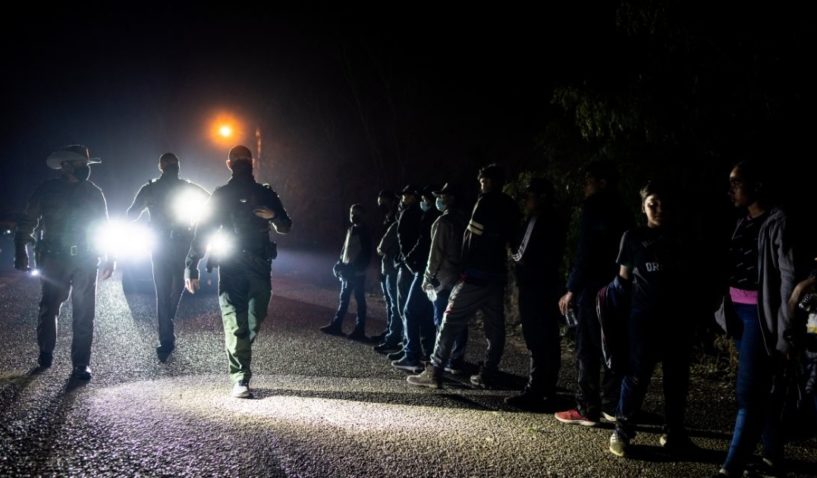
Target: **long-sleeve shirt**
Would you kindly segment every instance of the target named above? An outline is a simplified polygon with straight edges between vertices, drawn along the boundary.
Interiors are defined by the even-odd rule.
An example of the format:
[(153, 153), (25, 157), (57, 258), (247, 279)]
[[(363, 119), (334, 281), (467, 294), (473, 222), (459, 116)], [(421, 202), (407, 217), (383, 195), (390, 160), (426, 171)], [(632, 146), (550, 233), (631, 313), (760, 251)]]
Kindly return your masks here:
[(515, 270), (517, 279), (520, 284), (541, 284), (554, 285), (559, 282), (559, 274), (564, 246), (565, 229), (563, 223), (558, 218), (555, 211), (550, 210), (531, 217), (528, 220), (521, 238), (513, 256), (516, 265)]
[(491, 192), (480, 195), (477, 201), (463, 237), (463, 248), (462, 259), (464, 276), (467, 281), (497, 281), (504, 282), (507, 278), (507, 255), (508, 247), (516, 240), (520, 219), (520, 214), (517, 204), (508, 196), (501, 192)]

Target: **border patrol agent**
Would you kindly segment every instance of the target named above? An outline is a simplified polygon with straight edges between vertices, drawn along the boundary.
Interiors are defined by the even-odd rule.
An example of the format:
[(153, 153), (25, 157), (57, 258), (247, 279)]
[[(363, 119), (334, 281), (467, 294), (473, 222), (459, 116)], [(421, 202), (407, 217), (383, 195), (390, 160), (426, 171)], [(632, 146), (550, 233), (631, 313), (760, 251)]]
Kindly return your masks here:
[[(211, 260), (215, 257), (219, 263), (219, 301), (225, 333), (225, 347), (228, 360), (230, 377), (234, 384), (232, 395), (237, 398), (252, 398), (249, 383), (251, 376), (251, 346), (266, 315), (271, 293), (271, 260), (277, 256), (274, 243), (269, 240), (270, 224), (278, 234), (289, 233), (292, 223), (277, 194), (268, 185), (256, 183), (252, 173), (252, 154), (246, 146), (236, 146), (229, 151), (227, 166), (232, 172), (232, 178), (227, 184), (216, 189), (210, 199), (210, 215), (198, 224), (186, 262), (185, 286), (192, 294), (199, 288), (198, 265), (210, 241), (211, 249)], [(222, 239), (213, 239), (217, 233)]]
[[(69, 145), (49, 155), (46, 165), (61, 172), (61, 177), (46, 182), (36, 189), (18, 221), (15, 239), (15, 269), (29, 271), (29, 260), (25, 245), (35, 241), (33, 231), (37, 230), (36, 247), (37, 266), (40, 270), (42, 289), (42, 299), (39, 307), (37, 337), (40, 352), (38, 362), (41, 370), (52, 366), (57, 333), (57, 322), (62, 303), (72, 296), (73, 335), (71, 357), (73, 366), (72, 379), (88, 380), (92, 377), (89, 365), (92, 345), (97, 273), (99, 254), (93, 246), (93, 233), (108, 220), (106, 202), (102, 191), (88, 179), (90, 175), (90, 164), (100, 163), (99, 158), (91, 158), (88, 148), (81, 145)], [(101, 276), (104, 280), (110, 278), (115, 264), (106, 259), (101, 262)]]
[(159, 345), (156, 350), (159, 360), (164, 363), (175, 347), (174, 320), (184, 287), (185, 258), (191, 243), (194, 225), (204, 212), (204, 204), (209, 196), (208, 192), (195, 183), (179, 178), (180, 162), (177, 156), (172, 153), (165, 153), (160, 157), (159, 168), (163, 175), (158, 179), (154, 179), (140, 189), (127, 212), (129, 220), (138, 220), (145, 208), (150, 213), (150, 224), (156, 235), (157, 245), (152, 252), (153, 277), (155, 286), (159, 341)]

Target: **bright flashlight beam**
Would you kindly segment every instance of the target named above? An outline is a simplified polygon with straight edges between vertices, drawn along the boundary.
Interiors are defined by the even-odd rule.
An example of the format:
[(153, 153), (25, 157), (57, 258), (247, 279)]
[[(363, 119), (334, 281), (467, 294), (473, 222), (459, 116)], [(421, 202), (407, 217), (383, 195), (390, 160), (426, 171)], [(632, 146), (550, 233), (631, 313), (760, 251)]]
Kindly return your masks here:
[(120, 221), (111, 221), (100, 228), (96, 235), (96, 245), (98, 252), (121, 259), (122, 258), (143, 258), (149, 256), (155, 243), (155, 239), (151, 231), (145, 225), (129, 223)]
[(207, 246), (207, 251), (219, 258), (223, 258), (231, 252), (232, 248), (232, 242), (229, 236), (221, 230), (219, 230), (210, 237)]
[(207, 205), (207, 196), (199, 191), (187, 191), (175, 198), (173, 204), (173, 208), (176, 219), (181, 223), (193, 226), (206, 217), (208, 212)]

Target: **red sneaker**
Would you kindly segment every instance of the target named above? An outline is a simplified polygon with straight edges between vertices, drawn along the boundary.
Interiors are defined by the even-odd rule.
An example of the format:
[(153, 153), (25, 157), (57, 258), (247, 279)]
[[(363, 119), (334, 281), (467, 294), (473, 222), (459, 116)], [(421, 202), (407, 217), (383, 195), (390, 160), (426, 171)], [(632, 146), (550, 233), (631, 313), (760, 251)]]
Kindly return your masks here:
[(597, 425), (597, 421), (591, 419), (583, 415), (576, 409), (571, 409), (566, 411), (558, 412), (554, 414), (555, 418), (561, 422), (569, 424), (574, 424), (591, 427)]

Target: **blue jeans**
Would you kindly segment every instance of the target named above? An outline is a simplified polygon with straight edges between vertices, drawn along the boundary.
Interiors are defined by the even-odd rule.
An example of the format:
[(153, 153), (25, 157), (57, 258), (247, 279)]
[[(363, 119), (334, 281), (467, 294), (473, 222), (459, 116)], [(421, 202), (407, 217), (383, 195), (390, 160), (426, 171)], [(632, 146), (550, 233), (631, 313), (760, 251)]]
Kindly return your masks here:
[(680, 315), (667, 312), (644, 312), (632, 309), (627, 325), (627, 366), (622, 378), (619, 402), (616, 412), (616, 431), (625, 438), (632, 439), (635, 435), (635, 426), (634, 419), (641, 409), (647, 389), (657, 362), (662, 362), (665, 415), (665, 432), (669, 434), (685, 434), (684, 419), (688, 391), (689, 375), (689, 336)]
[(766, 352), (756, 305), (733, 304), (735, 311), (742, 325), (742, 331), (736, 341), (739, 357), (736, 387), (738, 409), (732, 441), (723, 467), (733, 476), (739, 476), (752, 455), (758, 440), (762, 439), (763, 455), (779, 466), (783, 456), (783, 444), (780, 427), (781, 416), (785, 395), (785, 389), (780, 381), (782, 377), (780, 364)]
[(387, 311), (387, 333), (384, 339), (385, 343), (393, 345), (400, 343), (403, 339), (403, 322), (399, 311), (398, 302), (397, 284), (398, 274), (397, 270), (391, 271), (391, 273), (384, 275), (381, 281), (381, 288), (383, 292)]
[(344, 278), (341, 282), (341, 289), (338, 309), (332, 323), (340, 327), (346, 314), (351, 300), (353, 292), (357, 305), (357, 314), (355, 326), (355, 330), (364, 330), (365, 326), (367, 309), (365, 294), (365, 275), (356, 275), (350, 278)]
[[(460, 366), (464, 363), (464, 359), (468, 337), (468, 329), (466, 326), (455, 339), (454, 343), (448, 364), (456, 367)], [(444, 314), (448, 305), (451, 289), (445, 289), (437, 293), (437, 299), (433, 302), (434, 312), (434, 324), (438, 334), (442, 324)]]
[(433, 307), (422, 288), (423, 275), (418, 273), (413, 275), (403, 314), (405, 341), (403, 351), (408, 360), (419, 360), (422, 353), (428, 356), (432, 352), (435, 338), (435, 331), (433, 319)]

